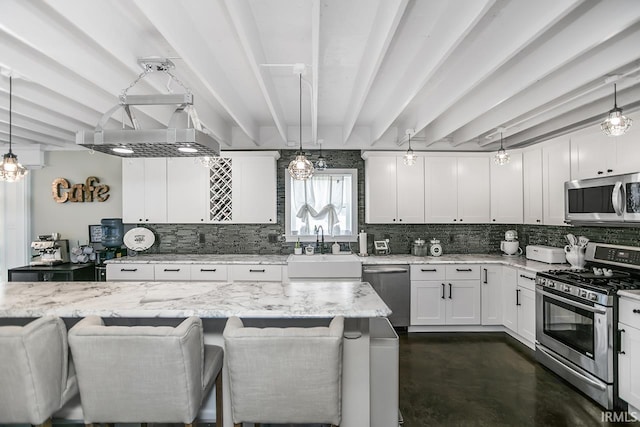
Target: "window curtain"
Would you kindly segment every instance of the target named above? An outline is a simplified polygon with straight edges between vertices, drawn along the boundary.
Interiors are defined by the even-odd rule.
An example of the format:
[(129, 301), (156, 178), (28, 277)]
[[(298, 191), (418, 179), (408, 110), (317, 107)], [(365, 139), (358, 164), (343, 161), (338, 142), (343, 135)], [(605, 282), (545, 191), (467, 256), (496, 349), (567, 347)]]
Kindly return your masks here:
[(321, 222), (326, 229), (325, 233), (330, 234), (338, 234), (339, 230), (339, 215), (344, 207), (344, 181), (343, 176), (323, 175), (315, 175), (311, 179), (303, 181), (292, 180), (292, 200), (296, 215), (302, 222), (303, 224), (298, 231), (300, 235), (312, 235), (311, 222)]

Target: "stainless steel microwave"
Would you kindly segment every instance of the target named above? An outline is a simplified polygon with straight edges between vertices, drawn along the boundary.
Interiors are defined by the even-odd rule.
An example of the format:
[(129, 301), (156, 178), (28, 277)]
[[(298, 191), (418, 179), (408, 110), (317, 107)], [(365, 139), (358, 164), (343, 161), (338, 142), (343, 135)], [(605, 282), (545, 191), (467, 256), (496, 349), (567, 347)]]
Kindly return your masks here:
[(572, 224), (582, 224), (620, 226), (640, 226), (640, 173), (634, 173), (597, 178), (569, 181), (565, 182), (565, 222)]

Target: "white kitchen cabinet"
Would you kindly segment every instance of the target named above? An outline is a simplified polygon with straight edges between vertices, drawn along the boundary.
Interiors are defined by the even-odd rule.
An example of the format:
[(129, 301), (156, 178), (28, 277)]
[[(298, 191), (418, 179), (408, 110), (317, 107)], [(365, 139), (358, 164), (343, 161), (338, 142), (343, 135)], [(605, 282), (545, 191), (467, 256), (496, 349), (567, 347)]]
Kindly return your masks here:
[(366, 160), (365, 171), (365, 214), (367, 223), (424, 223), (424, 157), (418, 156), (416, 163), (410, 166), (405, 165), (402, 157), (373, 155), (369, 153), (363, 156)]
[(483, 265), (481, 271), (481, 325), (502, 325), (502, 279), (503, 267), (500, 265)]
[(542, 150), (539, 146), (538, 148), (527, 150), (522, 153), (523, 159), (523, 222), (527, 224), (542, 225), (543, 221), (543, 205)]
[(186, 264), (175, 264), (154, 264), (154, 281), (190, 281), (190, 265)]
[(566, 137), (554, 139), (542, 147), (543, 173), (543, 223), (546, 225), (566, 225), (564, 222), (564, 182), (571, 180), (570, 165), (570, 145), (569, 141)]
[(420, 270), (431, 270), (431, 266), (411, 265), (411, 325), (480, 325), (481, 294), (479, 277), (480, 267), (476, 265), (460, 264), (458, 265), (447, 265), (444, 278), (439, 280), (413, 280), (417, 278), (424, 278), (431, 274), (435, 277), (442, 277), (443, 267), (429, 271), (417, 271)]
[(502, 283), (503, 297), (503, 323), (507, 330), (513, 336), (529, 347), (534, 349), (535, 337), (535, 273), (524, 270), (515, 269), (510, 267), (503, 267)]
[(490, 219), (490, 168), (489, 159), (485, 156), (465, 156), (449, 157), (431, 156), (425, 158), (425, 222), (430, 223), (488, 223)]
[(153, 281), (155, 277), (153, 264), (131, 263), (115, 263), (117, 264), (108, 263), (106, 266), (106, 280), (111, 281)]
[(167, 223), (167, 167), (165, 158), (124, 158), (122, 162), (122, 193), (123, 197), (122, 204), (122, 215), (124, 223)]
[(282, 279), (282, 265), (263, 265), (259, 264), (253, 265), (246, 265), (242, 264), (240, 265), (231, 265), (229, 272), (229, 280), (234, 282), (241, 281), (261, 282), (264, 281), (276, 281), (280, 282)]
[(190, 279), (193, 281), (227, 281), (228, 275), (227, 270), (227, 265), (207, 264), (191, 264), (190, 267)]
[(490, 186), (491, 208), (491, 223), (520, 224), (523, 222), (523, 168), (522, 153), (518, 152), (512, 152), (510, 156), (510, 162), (504, 165), (499, 165), (490, 160), (491, 188)]
[(204, 223), (207, 218), (209, 194), (209, 168), (202, 165), (197, 158), (184, 157), (186, 158), (167, 158), (167, 223)]
[(637, 143), (637, 138), (631, 133), (616, 137), (608, 137), (598, 130), (589, 129), (572, 136), (571, 143), (572, 179), (583, 179), (638, 172), (640, 171), (637, 160), (640, 155), (640, 148)]
[(631, 298), (620, 297), (620, 317), (618, 327), (621, 339), (618, 359), (619, 396), (632, 406), (636, 408), (640, 408), (640, 364), (637, 363), (640, 358), (640, 312), (635, 310), (640, 310), (640, 302)]
[[(245, 155), (232, 155), (232, 213), (230, 223), (277, 223), (277, 186), (276, 157), (272, 155), (258, 155), (253, 153)], [(227, 152), (222, 155), (227, 156)]]

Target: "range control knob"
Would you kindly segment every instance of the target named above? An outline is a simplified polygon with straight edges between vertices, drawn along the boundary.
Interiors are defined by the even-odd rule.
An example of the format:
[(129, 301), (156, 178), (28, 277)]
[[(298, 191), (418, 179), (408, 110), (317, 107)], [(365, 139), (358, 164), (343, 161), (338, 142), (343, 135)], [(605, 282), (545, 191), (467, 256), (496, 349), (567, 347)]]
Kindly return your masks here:
[(580, 297), (586, 298), (588, 294), (587, 295), (587, 291), (583, 290), (580, 293)]
[(589, 299), (593, 301), (596, 301), (598, 299), (598, 295), (595, 293), (590, 293), (589, 295)]
[(555, 282), (551, 281), (553, 280), (548, 280), (547, 282), (547, 286), (551, 288), (555, 288), (556, 286)]
[(564, 293), (565, 292), (569, 292), (571, 291), (571, 287), (569, 285), (565, 285), (563, 288)]

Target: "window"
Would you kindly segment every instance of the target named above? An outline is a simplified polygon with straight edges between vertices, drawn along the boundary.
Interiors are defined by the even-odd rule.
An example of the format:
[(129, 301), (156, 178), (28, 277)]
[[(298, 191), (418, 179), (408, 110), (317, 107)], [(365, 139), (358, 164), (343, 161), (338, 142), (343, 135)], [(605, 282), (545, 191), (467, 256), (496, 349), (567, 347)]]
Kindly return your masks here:
[(285, 221), (287, 241), (316, 241), (316, 227), (322, 227), (325, 237), (333, 236), (340, 241), (357, 241), (357, 169), (327, 169), (323, 171), (316, 171), (312, 178), (305, 181), (293, 180), (285, 169)]

